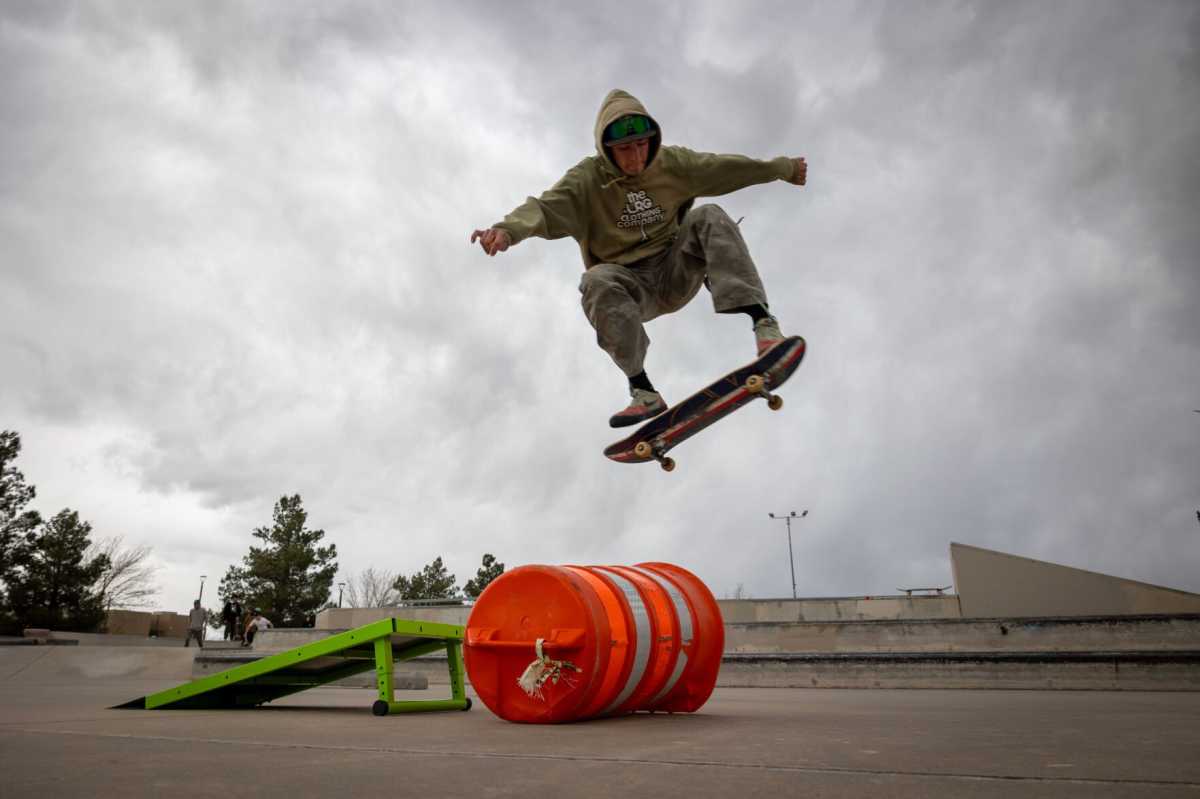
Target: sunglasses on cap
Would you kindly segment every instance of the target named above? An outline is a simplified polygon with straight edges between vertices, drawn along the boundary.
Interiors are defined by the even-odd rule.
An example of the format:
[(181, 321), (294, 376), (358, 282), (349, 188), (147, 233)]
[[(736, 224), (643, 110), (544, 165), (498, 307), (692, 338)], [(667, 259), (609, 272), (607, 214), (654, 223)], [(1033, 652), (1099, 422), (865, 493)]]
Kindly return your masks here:
[(609, 125), (606, 129), (603, 141), (607, 144), (618, 143), (626, 139), (639, 138), (653, 134), (656, 130), (648, 117), (641, 115), (628, 115), (617, 120)]

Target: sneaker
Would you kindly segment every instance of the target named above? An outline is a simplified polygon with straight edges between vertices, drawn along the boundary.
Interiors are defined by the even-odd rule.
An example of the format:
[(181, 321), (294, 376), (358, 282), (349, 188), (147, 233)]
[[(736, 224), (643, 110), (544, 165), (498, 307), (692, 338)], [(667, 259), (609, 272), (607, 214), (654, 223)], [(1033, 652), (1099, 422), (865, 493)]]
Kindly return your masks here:
[(772, 316), (768, 316), (755, 323), (754, 328), (757, 345), (757, 351), (759, 358), (774, 346), (782, 341), (785, 337), (781, 330), (777, 319)]
[(654, 417), (666, 410), (667, 406), (660, 394), (634, 387), (631, 392), (633, 398), (630, 405), (610, 418), (610, 426), (615, 428), (634, 425)]

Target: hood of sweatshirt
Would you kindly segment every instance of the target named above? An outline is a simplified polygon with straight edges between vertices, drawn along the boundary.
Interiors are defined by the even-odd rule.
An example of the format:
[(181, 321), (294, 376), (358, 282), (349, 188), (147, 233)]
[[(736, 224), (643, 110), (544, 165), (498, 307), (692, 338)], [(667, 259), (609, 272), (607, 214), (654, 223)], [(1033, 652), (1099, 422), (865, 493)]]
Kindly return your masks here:
[(604, 146), (602, 141), (603, 133), (609, 124), (626, 115), (639, 114), (650, 118), (656, 132), (649, 138), (649, 152), (647, 168), (653, 163), (661, 145), (661, 127), (655, 119), (651, 117), (641, 102), (625, 90), (615, 89), (608, 93), (601, 105), (597, 117), (594, 130), (595, 145), (602, 161), (615, 177), (624, 175), (612, 159), (609, 149)]

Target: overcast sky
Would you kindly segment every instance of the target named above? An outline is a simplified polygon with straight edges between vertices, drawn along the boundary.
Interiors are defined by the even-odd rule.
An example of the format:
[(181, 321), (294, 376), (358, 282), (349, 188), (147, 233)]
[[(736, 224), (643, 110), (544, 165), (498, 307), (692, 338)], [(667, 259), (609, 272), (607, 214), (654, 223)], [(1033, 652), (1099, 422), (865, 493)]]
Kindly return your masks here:
[[(22, 434), (21, 468), (46, 516), (70, 506), (105, 536), (153, 545), (165, 608), (184, 609), (207, 573), (206, 599), (284, 494), (300, 493), (311, 520), (338, 548), (343, 579), (368, 567), (410, 573), (441, 554), (462, 585), (489, 551), (507, 564), (669, 561), (695, 570), (717, 595), (790, 596), (786, 530), (766, 513), (811, 510), (792, 530), (800, 596), (876, 594), (951, 583), (948, 546), (952, 540), (1198, 592), (1200, 588), (1200, 115), (1200, 5), (1193, 2), (785, 3), (605, 4), (193, 2), (0, 3), (0, 427)], [(488, 226), (593, 150), (592, 125), (602, 97), (617, 86), (638, 96), (662, 125), (665, 141), (707, 151), (808, 158), (808, 187), (767, 184), (718, 199), (745, 234), (785, 332), (805, 335), (810, 354), (783, 392), (783, 411), (751, 406), (676, 449), (677, 471), (608, 462), (601, 450), (619, 437), (606, 420), (628, 400), (624, 378), (599, 348), (578, 304), (581, 263), (574, 242), (530, 240), (492, 260), (467, 242), (472, 229)], [(753, 356), (747, 318), (715, 316), (705, 292), (682, 312), (650, 323), (649, 375), (672, 402)]]

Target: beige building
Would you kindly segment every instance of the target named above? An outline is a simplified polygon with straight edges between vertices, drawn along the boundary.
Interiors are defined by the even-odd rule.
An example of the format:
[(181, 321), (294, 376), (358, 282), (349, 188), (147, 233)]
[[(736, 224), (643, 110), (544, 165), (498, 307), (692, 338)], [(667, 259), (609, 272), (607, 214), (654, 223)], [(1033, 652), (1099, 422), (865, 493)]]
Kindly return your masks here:
[(952, 542), (950, 548), (953, 579), (963, 618), (1078, 616), (1109, 616), (1200, 613), (1200, 595), (1183, 591)]
[(104, 632), (111, 635), (135, 635), (148, 637), (152, 636), (162, 638), (185, 638), (189, 618), (185, 615), (168, 612), (156, 612), (125, 610), (109, 610), (106, 617)]

